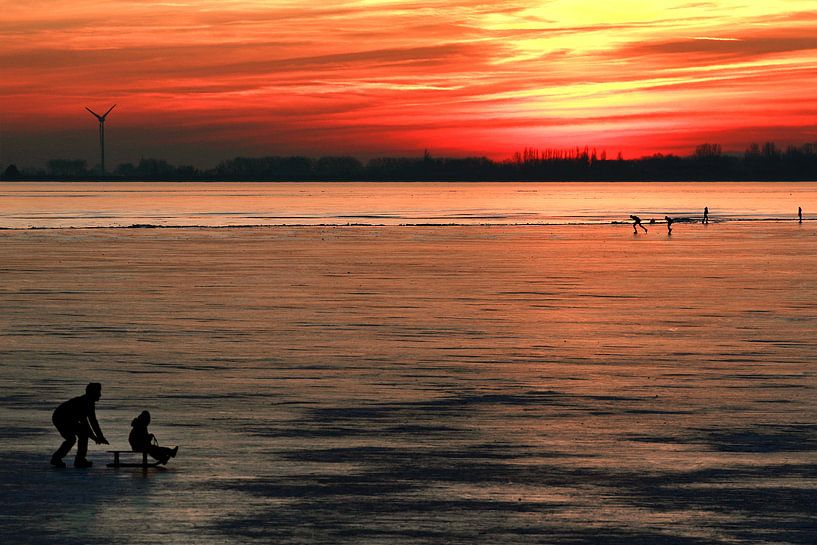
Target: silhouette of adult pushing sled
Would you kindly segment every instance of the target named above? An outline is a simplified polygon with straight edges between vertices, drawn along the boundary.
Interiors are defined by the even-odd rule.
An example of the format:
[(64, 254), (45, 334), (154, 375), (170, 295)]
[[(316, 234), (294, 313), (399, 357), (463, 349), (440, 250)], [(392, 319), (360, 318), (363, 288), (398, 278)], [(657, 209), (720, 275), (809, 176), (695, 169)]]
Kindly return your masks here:
[(88, 442), (89, 438), (94, 440), (97, 444), (109, 444), (100, 429), (95, 413), (95, 402), (101, 398), (101, 383), (89, 383), (86, 387), (86, 391), (84, 395), (73, 398), (59, 405), (55, 410), (52, 416), (52, 422), (64, 440), (62, 444), (52, 456), (50, 463), (56, 467), (64, 468), (66, 465), (62, 460), (76, 443), (77, 449), (73, 467), (82, 468), (92, 467), (92, 463), (86, 459)]

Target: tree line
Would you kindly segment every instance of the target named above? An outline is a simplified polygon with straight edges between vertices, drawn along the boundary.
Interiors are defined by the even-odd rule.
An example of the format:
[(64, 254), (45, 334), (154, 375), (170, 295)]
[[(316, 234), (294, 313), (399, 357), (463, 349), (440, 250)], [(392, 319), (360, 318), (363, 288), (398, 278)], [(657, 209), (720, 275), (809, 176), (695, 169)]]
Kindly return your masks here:
[(527, 148), (505, 161), (496, 161), (483, 157), (452, 158), (448, 157), (434, 157), (427, 151), (420, 157), (382, 157), (363, 162), (351, 156), (328, 156), (317, 158), (298, 156), (238, 157), (222, 161), (212, 169), (199, 169), (189, 165), (175, 166), (162, 159), (143, 158), (136, 164), (122, 163), (102, 177), (97, 167), (90, 167), (83, 159), (51, 159), (45, 169), (19, 169), (14, 165), (7, 165), (1, 177), (5, 180), (149, 180), (254, 181), (620, 181), (817, 180), (817, 143), (780, 147), (771, 141), (762, 145), (752, 144), (741, 154), (724, 153), (718, 144), (701, 144), (688, 156), (657, 154), (636, 159), (624, 159), (620, 153), (612, 159), (603, 151), (588, 148), (562, 149)]

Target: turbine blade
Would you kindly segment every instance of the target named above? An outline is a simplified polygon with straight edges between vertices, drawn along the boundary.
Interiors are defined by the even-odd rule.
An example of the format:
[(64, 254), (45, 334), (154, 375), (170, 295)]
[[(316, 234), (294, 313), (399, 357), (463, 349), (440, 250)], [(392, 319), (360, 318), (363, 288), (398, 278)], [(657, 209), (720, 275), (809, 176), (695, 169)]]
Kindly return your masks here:
[(101, 116), (103, 120), (104, 120), (111, 111), (115, 108), (116, 104), (115, 104)]
[(87, 107), (84, 108), (91, 113), (93, 115), (99, 120), (101, 121), (102, 119), (102, 117), (98, 114), (94, 112), (94, 111)]

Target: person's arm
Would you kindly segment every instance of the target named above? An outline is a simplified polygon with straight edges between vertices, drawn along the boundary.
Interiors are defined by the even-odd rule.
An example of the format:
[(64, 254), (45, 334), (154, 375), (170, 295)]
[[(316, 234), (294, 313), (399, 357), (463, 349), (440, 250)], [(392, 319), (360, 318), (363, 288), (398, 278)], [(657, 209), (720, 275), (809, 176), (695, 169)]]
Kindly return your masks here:
[(92, 433), (88, 435), (98, 444), (110, 444), (104, 436), (99, 426), (97, 419), (95, 415), (95, 410), (93, 404), (92, 404), (89, 411), (88, 420)]

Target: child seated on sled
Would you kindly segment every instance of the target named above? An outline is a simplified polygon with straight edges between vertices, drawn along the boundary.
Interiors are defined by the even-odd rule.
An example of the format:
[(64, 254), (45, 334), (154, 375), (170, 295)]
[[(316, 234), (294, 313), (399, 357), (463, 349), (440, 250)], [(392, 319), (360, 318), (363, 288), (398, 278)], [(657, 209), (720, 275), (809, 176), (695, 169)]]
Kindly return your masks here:
[(152, 457), (162, 464), (166, 464), (170, 458), (175, 457), (178, 451), (178, 446), (171, 448), (158, 446), (158, 442), (153, 434), (149, 433), (147, 428), (150, 422), (150, 413), (146, 410), (132, 421), (132, 429), (129, 435), (129, 442), (134, 452), (146, 452)]

